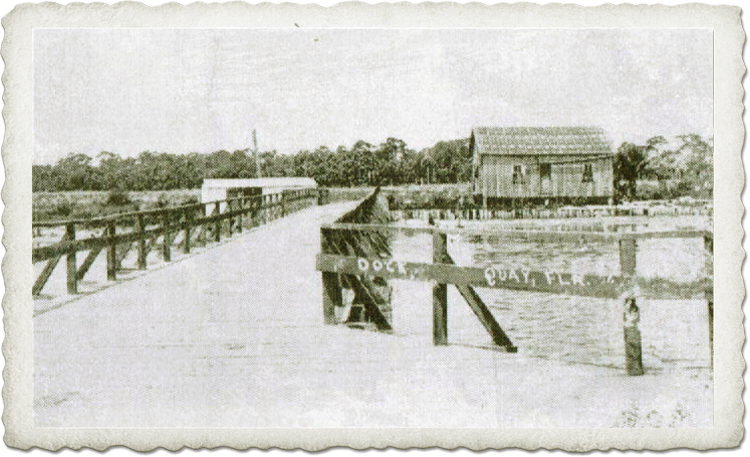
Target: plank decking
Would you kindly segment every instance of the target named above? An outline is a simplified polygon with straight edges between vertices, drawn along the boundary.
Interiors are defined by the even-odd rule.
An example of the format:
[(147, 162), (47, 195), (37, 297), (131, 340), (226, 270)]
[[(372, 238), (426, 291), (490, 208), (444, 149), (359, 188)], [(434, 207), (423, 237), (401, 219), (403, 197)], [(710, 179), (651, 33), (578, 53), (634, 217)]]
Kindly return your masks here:
[[(551, 426), (616, 427), (628, 411), (659, 411), (667, 421), (676, 403), (685, 413), (682, 426), (710, 426), (712, 414), (711, 392), (693, 372), (680, 371), (629, 378), (619, 370), (533, 358), (466, 344), (432, 346), (430, 284), (415, 283), (426, 300), (418, 301), (414, 288), (394, 301), (394, 335), (324, 325), (321, 304), (320, 273), (314, 269), (321, 225), (332, 222), (356, 203), (312, 207), (247, 232), (232, 241), (77, 300), (34, 318), (34, 427), (478, 427)], [(449, 306), (449, 322), (477, 326), (478, 334), (488, 336), (467, 306)]]

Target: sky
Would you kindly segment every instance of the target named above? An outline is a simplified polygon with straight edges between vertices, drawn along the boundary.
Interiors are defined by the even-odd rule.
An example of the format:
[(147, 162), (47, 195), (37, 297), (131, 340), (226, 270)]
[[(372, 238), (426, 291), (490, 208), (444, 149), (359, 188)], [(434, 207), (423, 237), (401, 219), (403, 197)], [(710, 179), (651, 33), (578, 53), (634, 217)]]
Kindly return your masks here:
[(350, 146), (360, 139), (377, 145), (389, 137), (400, 138), (417, 151), (441, 140), (468, 138), (473, 126), (600, 126), (606, 131), (614, 148), (624, 141), (641, 142), (657, 134), (667, 137), (690, 133), (713, 136), (713, 38), (711, 29), (290, 29), (35, 29), (34, 34), (34, 164), (54, 163), (69, 153), (84, 153), (93, 157), (105, 150), (127, 157), (145, 151), (183, 153), (252, 148), (252, 130), (257, 129), (259, 149), (290, 153), (322, 146)]

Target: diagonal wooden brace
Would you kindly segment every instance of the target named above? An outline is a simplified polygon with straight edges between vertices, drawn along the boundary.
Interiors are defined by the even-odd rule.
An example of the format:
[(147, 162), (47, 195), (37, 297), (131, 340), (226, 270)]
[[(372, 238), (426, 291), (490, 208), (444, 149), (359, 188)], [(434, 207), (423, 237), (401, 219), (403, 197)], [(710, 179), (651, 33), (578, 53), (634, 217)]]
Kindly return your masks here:
[[(503, 330), (494, 317), (491, 311), (484, 303), (479, 295), (473, 287), (469, 285), (455, 284), (455, 286), (489, 334), (496, 345), (503, 347), (510, 353), (516, 353), (518, 349)], [(443, 263), (451, 264), (455, 264), (454, 261), (446, 251), (444, 254)]]

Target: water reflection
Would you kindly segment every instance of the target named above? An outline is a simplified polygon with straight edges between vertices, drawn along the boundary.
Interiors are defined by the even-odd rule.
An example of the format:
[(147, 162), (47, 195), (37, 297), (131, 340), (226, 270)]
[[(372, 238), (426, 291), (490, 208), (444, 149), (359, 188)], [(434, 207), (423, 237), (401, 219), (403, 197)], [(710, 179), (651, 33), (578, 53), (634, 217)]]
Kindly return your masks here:
[[(612, 300), (493, 289), (478, 289), (479, 293), (522, 354), (570, 362), (622, 368), (624, 361), (622, 307), (618, 300)], [(619, 252), (617, 241), (544, 242), (501, 239), (495, 235), (453, 235), (449, 237), (449, 252), (458, 265), (493, 266), (500, 268), (566, 272), (578, 274), (620, 275)], [(651, 371), (693, 367), (708, 367), (710, 363), (706, 304), (704, 300), (658, 300), (640, 299), (644, 365)], [(637, 246), (637, 274), (644, 277), (667, 278), (678, 281), (694, 281), (706, 274), (707, 255), (701, 238), (639, 239)], [(693, 230), (705, 228), (705, 224), (685, 224), (685, 217), (679, 220), (652, 218), (645, 222), (626, 224), (583, 223), (551, 226), (552, 230), (567, 230), (571, 226), (596, 231)], [(474, 345), (486, 345), (489, 338), (469, 313), (465, 320), (454, 318), (449, 325), (450, 341)], [(415, 261), (431, 261), (431, 240), (429, 235), (409, 236), (400, 235), (396, 241), (398, 248), (393, 250)], [(487, 222), (481, 225), (481, 229), (502, 225), (505, 230), (510, 225)], [(518, 228), (529, 229), (532, 224), (525, 221)], [(451, 303), (462, 300), (458, 295), (450, 297)]]

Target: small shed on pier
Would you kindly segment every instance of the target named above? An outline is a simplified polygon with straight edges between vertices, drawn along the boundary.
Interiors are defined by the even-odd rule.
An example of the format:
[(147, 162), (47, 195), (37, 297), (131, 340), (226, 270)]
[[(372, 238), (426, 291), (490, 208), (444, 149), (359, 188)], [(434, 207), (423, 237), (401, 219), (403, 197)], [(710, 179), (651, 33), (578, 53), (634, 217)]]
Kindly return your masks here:
[(575, 203), (606, 204), (613, 195), (613, 168), (614, 154), (611, 146), (602, 129), (595, 127), (477, 127), (471, 132), (470, 149), (473, 160), (472, 191), (475, 201), (494, 207), (514, 207), (526, 204), (546, 204), (552, 201), (567, 204)]

